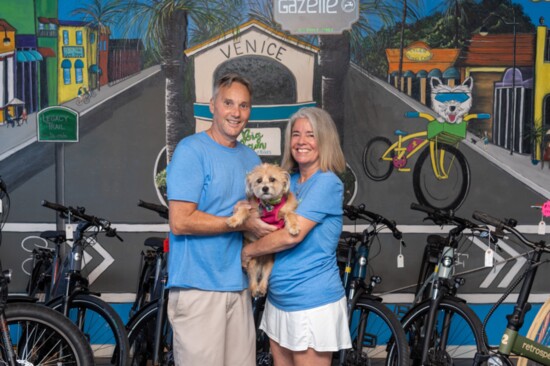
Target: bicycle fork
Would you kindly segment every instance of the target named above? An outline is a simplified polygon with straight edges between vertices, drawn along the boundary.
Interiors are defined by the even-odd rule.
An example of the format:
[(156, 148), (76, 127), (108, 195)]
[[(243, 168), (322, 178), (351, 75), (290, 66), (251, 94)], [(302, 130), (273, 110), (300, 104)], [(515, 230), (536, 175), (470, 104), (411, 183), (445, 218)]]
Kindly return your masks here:
[(421, 365), (425, 365), (429, 364), (428, 362), (430, 349), (433, 349), (433, 357), (439, 357), (440, 354), (437, 349), (445, 350), (451, 321), (451, 312), (445, 312), (442, 322), (442, 329), (441, 334), (437, 334), (436, 327), (439, 306), (446, 292), (444, 288), (442, 280), (446, 280), (451, 277), (454, 261), (454, 248), (448, 247), (444, 247), (440, 261), (436, 269), (438, 279), (433, 283), (433, 291), (430, 302), (430, 310), (428, 313), (427, 321), (423, 330), (423, 337)]

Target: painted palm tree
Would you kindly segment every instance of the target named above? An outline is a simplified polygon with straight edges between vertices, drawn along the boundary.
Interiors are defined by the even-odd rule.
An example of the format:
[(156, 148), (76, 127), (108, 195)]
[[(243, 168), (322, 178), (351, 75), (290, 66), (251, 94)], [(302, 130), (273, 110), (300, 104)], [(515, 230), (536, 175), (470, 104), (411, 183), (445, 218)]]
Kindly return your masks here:
[(86, 22), (87, 26), (93, 29), (97, 29), (96, 46), (96, 52), (95, 59), (96, 67), (95, 71), (96, 75), (96, 87), (100, 90), (99, 76), (100, 78), (100, 49), (99, 45), (100, 35), (109, 32), (109, 26), (112, 25), (119, 14), (119, 10), (117, 6), (113, 1), (105, 0), (88, 0), (83, 6), (73, 10), (72, 15), (79, 16)]
[(140, 34), (146, 48), (152, 50), (159, 60), (165, 76), (165, 107), (167, 160), (169, 161), (177, 144), (182, 138), (195, 132), (195, 127), (192, 108), (192, 102), (185, 93), (185, 89), (192, 90), (192, 86), (185, 84), (184, 78), (185, 72), (188, 67), (188, 60), (183, 52), (187, 49), (190, 31), (195, 32), (197, 39), (207, 39), (207, 35), (212, 36), (234, 28), (241, 19), (235, 16), (236, 9), (242, 9), (241, 0), (117, 0), (118, 8), (123, 12), (124, 16), (121, 20), (125, 25), (127, 34)]

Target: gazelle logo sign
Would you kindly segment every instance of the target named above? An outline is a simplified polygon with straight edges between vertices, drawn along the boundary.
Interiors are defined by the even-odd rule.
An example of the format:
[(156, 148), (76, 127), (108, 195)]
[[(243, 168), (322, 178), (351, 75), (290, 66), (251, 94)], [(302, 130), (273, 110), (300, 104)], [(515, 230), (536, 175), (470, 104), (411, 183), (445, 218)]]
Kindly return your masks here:
[(274, 0), (274, 19), (286, 30), (293, 34), (340, 34), (345, 30), (349, 30), (353, 24), (359, 19), (359, 0)]

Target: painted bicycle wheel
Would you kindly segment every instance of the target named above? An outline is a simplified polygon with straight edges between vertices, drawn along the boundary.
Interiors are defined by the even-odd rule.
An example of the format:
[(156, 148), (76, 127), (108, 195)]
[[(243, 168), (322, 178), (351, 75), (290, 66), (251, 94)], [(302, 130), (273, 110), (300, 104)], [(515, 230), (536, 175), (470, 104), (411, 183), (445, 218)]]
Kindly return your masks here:
[[(388, 178), (393, 171), (393, 165), (391, 160), (384, 160), (383, 157), (388, 148), (391, 146), (390, 140), (384, 137), (379, 136), (372, 139), (368, 142), (363, 152), (362, 163), (365, 174), (371, 179), (375, 181), (382, 181)], [(390, 152), (390, 157), (393, 158), (394, 152)]]
[(462, 153), (456, 148), (446, 144), (439, 143), (435, 146), (434, 151), (436, 155), (436, 167), (438, 175), (434, 170), (430, 153), (430, 148), (424, 149), (420, 155), (414, 167), (413, 174), (413, 185), (415, 196), (420, 204), (437, 209), (458, 209), (462, 204), (467, 196), (470, 185), (470, 169), (466, 159)]

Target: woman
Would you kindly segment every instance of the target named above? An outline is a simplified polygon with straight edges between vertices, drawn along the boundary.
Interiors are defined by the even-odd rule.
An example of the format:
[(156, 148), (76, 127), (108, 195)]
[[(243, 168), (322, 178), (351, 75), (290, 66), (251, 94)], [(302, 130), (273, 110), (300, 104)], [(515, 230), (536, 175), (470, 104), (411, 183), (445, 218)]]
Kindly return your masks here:
[(339, 274), (335, 255), (342, 224), (343, 184), (336, 174), (345, 170), (345, 159), (339, 143), (337, 130), (329, 114), (318, 108), (303, 108), (292, 116), (286, 131), (282, 168), (292, 171), (291, 188), (300, 203), (297, 209), (300, 231), (299, 235), (293, 236), (284, 229), (276, 231), (245, 247), (242, 252), (243, 267), (253, 257), (269, 253), (276, 253), (274, 266), (269, 283), (268, 299), (260, 327), (269, 337), (275, 366), (292, 366), (307, 365), (330, 366), (333, 352), (351, 347), (350, 335), (347, 322), (345, 294)]

